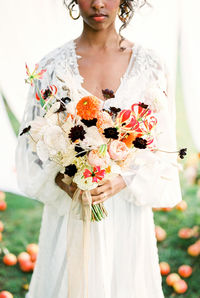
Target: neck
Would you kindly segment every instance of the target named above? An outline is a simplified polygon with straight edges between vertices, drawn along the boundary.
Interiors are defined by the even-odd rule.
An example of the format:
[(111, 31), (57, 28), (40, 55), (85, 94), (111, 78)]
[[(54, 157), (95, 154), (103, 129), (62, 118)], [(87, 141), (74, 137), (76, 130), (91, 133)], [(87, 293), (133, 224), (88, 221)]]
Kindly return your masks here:
[(84, 22), (83, 30), (81, 35), (80, 36), (77, 40), (77, 42), (91, 49), (91, 48), (98, 51), (109, 49), (115, 49), (119, 47), (120, 36), (119, 35), (114, 27), (106, 28), (107, 29), (96, 31), (98, 30), (94, 30), (90, 27)]

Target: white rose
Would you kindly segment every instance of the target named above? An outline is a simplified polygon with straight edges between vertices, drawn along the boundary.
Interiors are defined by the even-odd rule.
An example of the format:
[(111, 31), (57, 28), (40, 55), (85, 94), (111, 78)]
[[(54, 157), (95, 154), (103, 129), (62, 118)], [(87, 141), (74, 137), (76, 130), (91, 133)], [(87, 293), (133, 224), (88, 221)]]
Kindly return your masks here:
[(151, 110), (155, 113), (159, 112), (160, 110), (164, 108), (167, 103), (167, 98), (163, 91), (165, 90), (161, 90), (159, 87), (155, 86), (151, 86), (153, 87), (148, 88), (146, 92), (145, 93), (145, 104), (147, 104), (149, 105)]
[(58, 153), (59, 152), (65, 152), (67, 148), (66, 140), (65, 139), (62, 130), (59, 126), (49, 126), (44, 133), (44, 142), (48, 147), (49, 153), (53, 155)]

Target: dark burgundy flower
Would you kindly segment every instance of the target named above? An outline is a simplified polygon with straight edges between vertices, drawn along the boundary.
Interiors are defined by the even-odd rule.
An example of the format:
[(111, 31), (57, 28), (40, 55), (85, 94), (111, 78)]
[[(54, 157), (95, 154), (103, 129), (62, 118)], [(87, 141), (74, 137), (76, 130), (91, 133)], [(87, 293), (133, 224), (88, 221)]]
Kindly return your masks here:
[(59, 109), (54, 113), (58, 113), (66, 110), (66, 104), (70, 102), (72, 100), (68, 97), (64, 97), (66, 98), (61, 98), (61, 100), (57, 100), (57, 102), (60, 102), (60, 106)]
[(47, 99), (50, 95), (51, 97), (52, 91), (47, 87), (43, 93), (42, 97), (44, 98), (42, 99)]
[(70, 164), (70, 165), (65, 167), (65, 172), (64, 173), (70, 177), (74, 176), (77, 172), (77, 168), (75, 164)]
[(110, 107), (110, 113), (115, 116), (117, 116), (117, 114), (122, 110), (120, 108), (112, 107)]
[(103, 91), (102, 89), (102, 93), (105, 99), (106, 100), (110, 98), (114, 98), (115, 96), (113, 90), (108, 89), (104, 89)]
[(138, 105), (143, 108), (145, 109), (148, 108), (148, 105), (143, 103), (139, 103)]
[(74, 142), (79, 139), (82, 140), (85, 138), (86, 131), (84, 129), (82, 125), (78, 125), (73, 127), (72, 127), (69, 134), (69, 138), (73, 141), (71, 142)]
[(71, 98), (67, 97), (63, 97), (65, 98), (61, 98), (61, 101), (65, 102), (63, 103), (67, 103), (71, 102)]
[(137, 138), (132, 142), (134, 145), (134, 147), (141, 149), (145, 149), (147, 146), (147, 140), (144, 139), (139, 137), (135, 137)]
[(62, 102), (60, 102), (60, 106), (59, 109), (54, 113), (58, 113), (66, 110), (66, 107), (64, 103)]
[(104, 134), (106, 138), (118, 139), (119, 133), (115, 127), (108, 127), (110, 128), (105, 128), (103, 134)]
[(187, 152), (187, 148), (183, 148), (179, 150), (179, 157), (182, 159), (184, 159), (184, 157), (187, 153), (185, 152)]
[(30, 124), (28, 127), (24, 128), (20, 134), (20, 136), (23, 135), (23, 134), (28, 132), (28, 130), (29, 132), (31, 128)]
[(77, 157), (80, 157), (84, 156), (87, 152), (81, 147), (77, 145), (75, 147), (75, 151), (79, 153), (75, 156)]
[(96, 126), (97, 120), (97, 118), (94, 118), (90, 120), (82, 119), (81, 118), (81, 122), (85, 124), (87, 127)]

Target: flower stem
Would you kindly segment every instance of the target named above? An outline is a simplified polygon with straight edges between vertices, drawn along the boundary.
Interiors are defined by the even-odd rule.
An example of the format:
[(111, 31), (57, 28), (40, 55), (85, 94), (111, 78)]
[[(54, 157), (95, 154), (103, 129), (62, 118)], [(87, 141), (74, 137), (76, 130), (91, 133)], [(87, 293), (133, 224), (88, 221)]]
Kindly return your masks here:
[(167, 151), (159, 149), (155, 149), (152, 151), (158, 151), (168, 153), (178, 153), (180, 151)]
[(97, 207), (98, 206), (93, 205), (93, 207), (97, 215), (99, 220), (103, 219), (101, 217), (101, 215)]
[(103, 204), (104, 203), (100, 203), (101, 207), (103, 210), (106, 216), (108, 216), (108, 214)]
[(100, 221), (100, 220), (96, 211), (93, 205), (92, 206), (92, 211), (96, 220), (96, 221)]
[(96, 205), (102, 217), (103, 219), (104, 217), (104, 215), (101, 208), (100, 203)]

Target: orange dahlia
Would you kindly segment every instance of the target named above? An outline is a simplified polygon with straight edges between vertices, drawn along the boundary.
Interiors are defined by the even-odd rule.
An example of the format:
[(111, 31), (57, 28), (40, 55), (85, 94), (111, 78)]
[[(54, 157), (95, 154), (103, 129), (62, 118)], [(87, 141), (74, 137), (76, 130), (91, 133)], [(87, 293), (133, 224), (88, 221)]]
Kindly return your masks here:
[(83, 119), (87, 120), (91, 120), (95, 118), (97, 118), (97, 116), (99, 112), (101, 105), (101, 103), (99, 99), (95, 96), (85, 96), (78, 102), (76, 107), (77, 111), (77, 115), (78, 115)]

